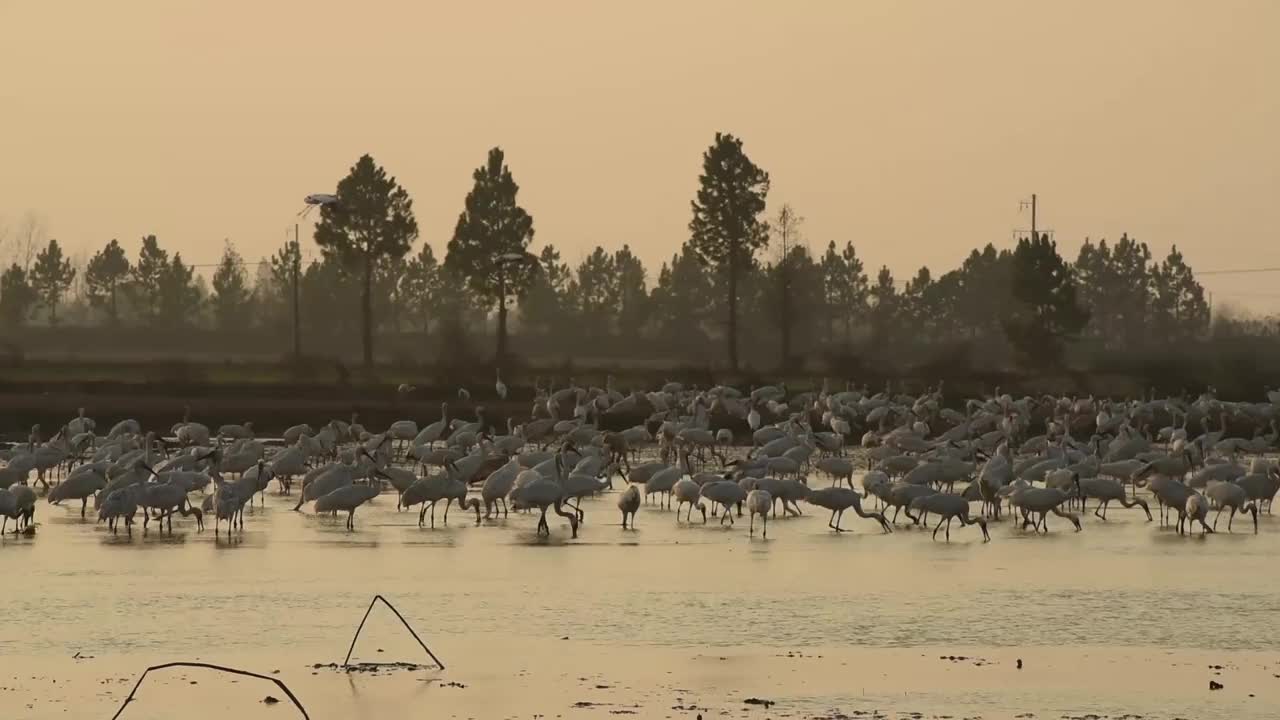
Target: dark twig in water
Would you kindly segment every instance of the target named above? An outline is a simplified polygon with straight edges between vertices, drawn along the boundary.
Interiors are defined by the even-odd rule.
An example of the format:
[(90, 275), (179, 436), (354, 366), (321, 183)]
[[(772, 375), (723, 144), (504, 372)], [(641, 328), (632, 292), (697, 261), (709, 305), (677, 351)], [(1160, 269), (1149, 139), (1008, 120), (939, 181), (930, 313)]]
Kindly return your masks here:
[(353, 639), (347, 655), (342, 665), (345, 669), (349, 665), (349, 661), (359, 636), (376, 603), (380, 601), (394, 613), (408, 631), (441, 670), (445, 669), (444, 665), (425, 644), (406, 620), (392, 604), (381, 595), (375, 595), (358, 628)]
[(150, 672), (175, 667), (188, 667), (208, 669), (270, 681), (278, 686), (300, 712), (305, 720), (309, 720), (309, 716), (304, 707), (297, 698), (282, 681), (276, 678), (248, 671), (206, 663), (192, 662), (173, 662), (149, 667), (146, 669), (111, 720), (117, 720), (133, 699), (140, 686)]

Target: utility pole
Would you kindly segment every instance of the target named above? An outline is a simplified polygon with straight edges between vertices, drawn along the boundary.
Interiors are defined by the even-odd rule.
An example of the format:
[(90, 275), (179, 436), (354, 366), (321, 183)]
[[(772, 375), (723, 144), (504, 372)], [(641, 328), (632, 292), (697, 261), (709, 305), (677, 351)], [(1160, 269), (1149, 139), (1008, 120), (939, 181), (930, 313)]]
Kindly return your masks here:
[(1036, 221), (1037, 203), (1037, 197), (1034, 192), (1031, 196), (1030, 206), (1031, 212), (1031, 237), (1033, 242), (1035, 242), (1037, 238), (1037, 225)]
[[(1031, 216), (1030, 240), (1034, 242), (1038, 239), (1037, 208), (1037, 195), (1032, 193), (1029, 200), (1021, 201), (1019, 210), (1029, 208)], [(1016, 240), (1022, 231), (1015, 229), (1014, 236)], [(1052, 233), (1052, 229), (1048, 232)]]
[(293, 324), (293, 354), (296, 362), (301, 360), (300, 315), (300, 258), (299, 224), (295, 223), (295, 235), (293, 253), (292, 284)]

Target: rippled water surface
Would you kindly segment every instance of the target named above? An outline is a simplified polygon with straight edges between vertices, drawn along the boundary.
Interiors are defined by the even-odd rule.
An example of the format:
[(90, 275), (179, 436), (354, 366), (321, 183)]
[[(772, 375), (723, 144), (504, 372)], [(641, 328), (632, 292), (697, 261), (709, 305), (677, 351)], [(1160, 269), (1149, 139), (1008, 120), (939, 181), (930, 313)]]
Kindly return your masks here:
[[(1113, 509), (1106, 524), (1090, 515), (1081, 533), (1053, 517), (1049, 536), (1025, 534), (1006, 521), (992, 526), (992, 542), (984, 544), (977, 529), (952, 527), (952, 543), (934, 542), (927, 531), (905, 527), (890, 535), (848, 512), (843, 536), (827, 529), (827, 512), (802, 504), (805, 516), (771, 522), (769, 540), (748, 537), (745, 517), (734, 526), (676, 524), (674, 513), (645, 506), (635, 531), (622, 531), (612, 494), (583, 502), (588, 517), (577, 541), (558, 517), (549, 540), (535, 537), (533, 515), (476, 524), (474, 514), (451, 511), (447, 528), (418, 529), (415, 512), (396, 512), (394, 494), (385, 494), (357, 513), (355, 533), (344, 529), (344, 520), (291, 511), (292, 501), (273, 496), (246, 517), (246, 531), (227, 539), (182, 520), (173, 533), (112, 534), (68, 508), (39, 505), (35, 536), (0, 539), (0, 572), (6, 579), (6, 623), (0, 635), (0, 672), (23, 694), (22, 667), (55, 667), (76, 654), (117, 657), (112, 673), (132, 677), (143, 659), (234, 656), (339, 659), (373, 593), (388, 596), (433, 645), (475, 658), (492, 657), (506, 646), (536, 648), (567, 641), (577, 663), (625, 676), (629, 655), (648, 656), (677, 674), (698, 656), (755, 657), (758, 664), (741, 679), (782, 677), (762, 659), (805, 652), (815, 676), (846, 672), (813, 656), (852, 653), (845, 661), (896, 666), (931, 686), (940, 671), (936, 651), (963, 648), (997, 657), (1004, 673), (1014, 657), (1054, 657), (1071, 666), (1082, 653), (1134, 674), (1132, 708), (1126, 707), (1124, 683), (1108, 694), (1104, 711), (1180, 714), (1153, 689), (1163, 681), (1137, 668), (1149, 657), (1248, 657), (1258, 673), (1280, 661), (1280, 589), (1275, 562), (1280, 550), (1280, 520), (1264, 515), (1258, 535), (1241, 519), (1234, 534), (1182, 537), (1135, 512)], [(989, 718), (1031, 709), (1055, 692), (1042, 684), (1020, 689), (1017, 682), (982, 683), (955, 692), (901, 700), (900, 709), (942, 712), (954, 701)], [(1241, 717), (1263, 707), (1280, 710), (1280, 677), (1227, 702), (1230, 691), (1177, 690), (1203, 700), (1191, 717)], [(816, 697), (794, 687), (797, 708), (851, 707), (857, 703), (853, 685), (834, 680)], [(1068, 683), (1061, 689), (1066, 711), (1100, 711)], [(0, 710), (17, 699), (11, 687), (0, 695)], [(93, 677), (103, 669), (80, 663), (77, 672)], [(466, 692), (457, 691), (458, 712), (468, 712)], [(684, 716), (665, 700), (661, 716)], [(389, 623), (378, 631), (389, 639), (397, 634)], [(39, 704), (25, 711), (40, 718)]]

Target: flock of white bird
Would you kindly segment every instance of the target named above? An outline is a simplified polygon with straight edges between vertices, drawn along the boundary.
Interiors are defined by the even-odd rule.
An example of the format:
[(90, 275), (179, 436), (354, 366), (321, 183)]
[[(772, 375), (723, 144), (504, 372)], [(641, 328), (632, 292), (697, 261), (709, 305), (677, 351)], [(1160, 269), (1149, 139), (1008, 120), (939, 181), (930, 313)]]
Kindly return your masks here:
[[(1176, 513), (1178, 533), (1213, 532), (1222, 512), (1252, 515), (1254, 533), (1280, 487), (1280, 469), (1267, 455), (1276, 449), (1280, 393), (1267, 391), (1265, 402), (1225, 402), (1212, 389), (1198, 397), (1130, 400), (996, 394), (947, 405), (941, 386), (917, 395), (852, 387), (792, 393), (782, 384), (742, 391), (724, 385), (702, 390), (672, 382), (650, 392), (619, 393), (610, 379), (604, 387), (536, 388), (532, 414), (523, 424), (508, 420), (505, 434), (498, 434), (479, 405), (472, 420), (453, 419), (445, 402), (439, 419), (421, 428), (414, 420), (400, 420), (379, 433), (362, 428), (357, 419), (289, 427), (278, 444), (257, 439), (251, 422), (212, 428), (191, 419), (189, 410), (166, 432), (145, 431), (135, 420), (121, 420), (103, 434), (83, 410), (46, 440), (36, 425), (27, 440), (0, 451), (0, 531), (34, 532), (38, 485), (51, 505), (79, 502), (82, 519), (92, 498), (98, 520), (113, 532), (154, 521), (171, 532), (174, 514), (193, 519), (199, 530), (213, 512), (216, 533), (243, 531), (245, 509), (275, 485), (279, 494), (298, 493), (295, 511), (312, 502), (316, 513), (347, 513), (346, 526), (354, 531), (356, 509), (393, 488), (399, 509), (419, 507), (418, 524), (435, 526), (437, 504), (444, 500), (444, 523), (454, 502), (481, 522), (512, 510), (538, 512), (537, 532), (550, 535), (549, 510), (567, 520), (573, 538), (586, 516), (581, 500), (614, 490), (615, 475), (626, 484), (616, 495), (623, 529), (634, 528), (636, 511), (647, 501), (675, 511), (676, 523), (690, 523), (694, 509), (733, 525), (746, 512), (751, 535), (758, 517), (766, 538), (770, 516), (801, 515), (800, 501), (832, 512), (827, 526), (840, 533), (843, 514), (850, 509), (890, 533), (901, 515), (950, 539), (951, 524), (976, 525), (989, 541), (988, 524), (1011, 512), (1024, 530), (1047, 533), (1049, 514), (1068, 520), (1078, 532), (1089, 502), (1101, 522), (1112, 503), (1142, 510), (1152, 522), (1149, 500), (1159, 505), (1162, 526)], [(504, 399), (508, 389), (499, 376), (495, 390)], [(470, 392), (459, 390), (459, 400), (470, 405)]]

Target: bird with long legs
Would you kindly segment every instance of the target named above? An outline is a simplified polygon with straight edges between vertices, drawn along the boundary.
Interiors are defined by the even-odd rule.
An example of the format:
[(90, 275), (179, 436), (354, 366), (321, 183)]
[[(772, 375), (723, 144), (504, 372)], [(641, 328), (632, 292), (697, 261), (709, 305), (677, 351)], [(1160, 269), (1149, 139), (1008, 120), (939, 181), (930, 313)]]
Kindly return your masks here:
[(1078, 516), (1074, 513), (1063, 510), (1061, 506), (1080, 491), (1078, 475), (1075, 479), (1075, 494), (1056, 488), (1020, 487), (1009, 495), (1010, 505), (1021, 511), (1023, 519), (1022, 528), (1032, 526), (1034, 531), (1047, 534), (1047, 514), (1052, 513), (1070, 521), (1078, 532), (1082, 530)]
[(361, 483), (341, 487), (315, 500), (314, 509), (316, 513), (347, 511), (348, 515), (345, 525), (347, 530), (354, 531), (354, 516), (357, 508), (378, 496), (380, 490), (372, 484)]
[[(731, 480), (721, 480), (702, 485), (699, 497), (723, 508), (723, 513), (720, 519), (721, 526), (727, 518), (731, 525), (734, 524), (733, 507), (745, 501), (748, 493), (739, 483)], [(704, 525), (707, 517), (704, 513)]]
[(749, 534), (754, 534), (754, 517), (758, 515), (762, 517), (762, 538), (767, 539), (767, 528), (768, 516), (773, 507), (773, 499), (766, 490), (752, 490), (747, 495), (745, 503), (749, 517)]
[(981, 529), (984, 542), (989, 542), (990, 538), (986, 520), (981, 517), (970, 517), (969, 501), (958, 495), (947, 493), (936, 493), (916, 498), (911, 503), (912, 509), (936, 514), (940, 517), (932, 533), (932, 539), (936, 541), (936, 535), (945, 522), (945, 539), (949, 543), (949, 533), (952, 520), (959, 520), (962, 527), (976, 523)]
[(536, 508), (541, 510), (537, 528), (537, 534), (550, 536), (550, 527), (546, 520), (547, 509), (554, 508), (555, 513), (569, 520), (573, 539), (577, 537), (579, 520), (576, 512), (565, 509), (563, 489), (560, 479), (564, 477), (564, 451), (555, 455), (555, 479), (548, 478), (540, 474), (528, 484), (522, 486), (518, 483), (512, 490), (510, 497), (514, 506), (518, 508)]
[(1105, 522), (1109, 504), (1114, 501), (1119, 503), (1128, 510), (1139, 506), (1146, 514), (1147, 522), (1151, 522), (1153, 518), (1146, 501), (1141, 498), (1129, 499), (1125, 487), (1111, 477), (1079, 478), (1078, 485), (1084, 511), (1084, 502), (1091, 498), (1097, 500), (1098, 504), (1095, 508), (1094, 515)]
[(1206, 523), (1209, 501), (1200, 493), (1192, 491), (1186, 500), (1184, 507), (1179, 510), (1178, 530), (1179, 534), (1183, 534), (1184, 521), (1186, 525), (1186, 534), (1190, 534), (1193, 522), (1199, 522), (1201, 526), (1201, 537), (1209, 533), (1216, 532)]
[(1252, 514), (1253, 520), (1254, 534), (1258, 533), (1258, 510), (1256, 504), (1249, 500), (1246, 489), (1237, 483), (1227, 482), (1216, 482), (1210, 484), (1203, 494), (1208, 498), (1211, 508), (1216, 510), (1213, 529), (1216, 533), (1219, 518), (1224, 509), (1230, 509), (1227, 529), (1230, 534), (1232, 530), (1232, 522), (1237, 512), (1248, 512)]
[(805, 498), (808, 503), (831, 511), (828, 527), (837, 532), (847, 532), (841, 526), (841, 522), (844, 512), (852, 508), (859, 517), (877, 520), (885, 533), (892, 533), (892, 526), (881, 512), (866, 512), (861, 505), (862, 496), (852, 489), (839, 486), (811, 490)]
[(628, 516), (631, 521), (630, 529), (635, 530), (635, 517), (641, 503), (639, 488), (634, 485), (630, 485), (621, 494), (617, 502), (618, 509), (622, 512), (622, 529), (628, 529)]

